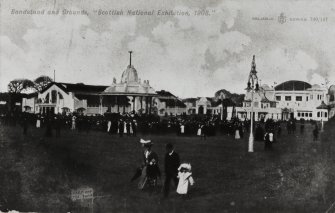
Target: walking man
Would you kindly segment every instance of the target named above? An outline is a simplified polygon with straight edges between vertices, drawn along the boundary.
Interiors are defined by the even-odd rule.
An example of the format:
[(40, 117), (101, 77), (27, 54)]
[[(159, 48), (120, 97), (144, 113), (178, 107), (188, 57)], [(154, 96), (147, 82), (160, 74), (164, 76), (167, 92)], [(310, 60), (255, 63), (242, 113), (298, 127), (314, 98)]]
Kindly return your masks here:
[(174, 150), (174, 148), (172, 144), (168, 143), (166, 146), (165, 165), (165, 175), (164, 192), (164, 196), (167, 197), (169, 193), (170, 183), (172, 179), (176, 187), (178, 184), (178, 177), (177, 179), (178, 172), (178, 168), (180, 164), (180, 160), (179, 156)]

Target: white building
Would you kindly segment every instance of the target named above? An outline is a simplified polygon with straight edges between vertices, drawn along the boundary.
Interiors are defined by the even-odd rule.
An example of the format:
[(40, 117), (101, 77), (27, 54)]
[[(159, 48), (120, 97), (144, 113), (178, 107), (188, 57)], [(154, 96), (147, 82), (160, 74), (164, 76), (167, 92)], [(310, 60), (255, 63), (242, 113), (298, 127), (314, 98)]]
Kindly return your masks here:
[[(280, 120), (287, 120), (294, 118), (298, 120), (302, 119), (307, 120), (313, 120), (324, 121), (328, 120), (328, 100), (327, 96), (328, 92), (326, 88), (318, 85), (310, 85), (309, 83), (297, 80), (290, 80), (282, 83), (274, 87), (270, 87), (267, 85), (263, 85), (258, 88), (259, 91), (247, 90), (243, 104), (243, 106), (236, 109), (237, 116), (241, 119), (251, 119), (253, 116), (255, 120), (269, 119)], [(255, 57), (254, 55), (251, 66), (251, 73), (257, 73), (256, 68)], [(255, 82), (255, 90), (258, 86), (258, 82)], [(248, 85), (250, 85), (249, 81)]]
[(186, 106), (187, 110), (187, 114), (195, 114), (200, 115), (205, 114), (220, 115), (221, 119), (225, 119), (229, 120), (233, 117), (234, 113), (234, 108), (235, 110), (234, 103), (229, 99), (220, 99), (216, 100), (215, 98), (207, 97), (200, 97), (196, 98), (192, 98), (184, 99), (183, 101)]
[(163, 90), (159, 91), (156, 91), (157, 95), (158, 96), (154, 97), (154, 110), (158, 110), (157, 111), (156, 113), (161, 116), (170, 115), (180, 115), (186, 113), (187, 109), (186, 110), (186, 106), (181, 100), (171, 93), (167, 91)]
[(237, 107), (236, 110), (237, 117), (241, 120), (247, 119), (251, 119), (252, 115), (252, 103), (253, 105), (253, 115), (255, 120), (270, 119), (278, 120), (282, 119), (282, 110), (279, 108), (277, 108), (277, 103), (275, 100), (275, 90), (267, 85), (264, 85), (260, 87), (258, 92), (253, 94), (253, 100), (252, 97), (251, 91), (247, 91), (242, 107)]
[(74, 112), (82, 112), (86, 114), (98, 114), (100, 110), (93, 110), (99, 108), (99, 93), (103, 92), (108, 86), (98, 86), (79, 84), (73, 84), (56, 82), (52, 82), (44, 89), (38, 93), (37, 97), (27, 97), (22, 100), (25, 111), (30, 110), (27, 112), (36, 113), (40, 113), (44, 114), (53, 113), (51, 114)]
[(296, 118), (298, 120), (302, 119), (309, 120), (313, 120), (324, 121), (328, 120), (328, 109), (324, 106), (328, 103), (327, 96), (327, 89), (318, 85), (310, 85), (309, 83), (301, 81), (292, 81), (294, 80), (282, 83), (275, 87), (275, 92), (276, 100), (278, 103), (277, 107), (282, 109), (284, 113), (286, 111), (284, 118), (285, 119), (292, 117)]
[(31, 109), (30, 112), (35, 113), (61, 113), (78, 112), (86, 115), (103, 114), (107, 112), (124, 113), (134, 112), (151, 113), (153, 104), (153, 98), (157, 95), (154, 89), (150, 85), (148, 80), (141, 81), (138, 77), (137, 71), (131, 63), (131, 51), (130, 54), (130, 63), (122, 74), (121, 80), (117, 84), (115, 77), (111, 86), (106, 86), (86, 85), (81, 83), (77, 84), (54, 82), (50, 83), (46, 88), (39, 92), (37, 97), (28, 98), (24, 98), (22, 102), (25, 109)]

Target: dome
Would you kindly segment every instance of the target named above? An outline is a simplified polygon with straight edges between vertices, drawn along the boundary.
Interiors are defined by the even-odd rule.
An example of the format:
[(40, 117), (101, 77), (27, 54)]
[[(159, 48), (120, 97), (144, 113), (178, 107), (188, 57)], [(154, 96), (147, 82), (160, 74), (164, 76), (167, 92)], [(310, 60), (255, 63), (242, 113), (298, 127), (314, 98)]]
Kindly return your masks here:
[(303, 81), (291, 80), (292, 81), (287, 81), (280, 84), (275, 87), (275, 90), (280, 91), (301, 91), (306, 90), (312, 87), (311, 86), (309, 83)]
[(333, 85), (331, 86), (330, 87), (328, 91), (329, 99), (330, 103), (331, 102), (335, 101), (335, 85)]
[(121, 83), (127, 83), (134, 82), (138, 82), (138, 75), (136, 70), (132, 65), (128, 65), (127, 69), (123, 72), (121, 79)]

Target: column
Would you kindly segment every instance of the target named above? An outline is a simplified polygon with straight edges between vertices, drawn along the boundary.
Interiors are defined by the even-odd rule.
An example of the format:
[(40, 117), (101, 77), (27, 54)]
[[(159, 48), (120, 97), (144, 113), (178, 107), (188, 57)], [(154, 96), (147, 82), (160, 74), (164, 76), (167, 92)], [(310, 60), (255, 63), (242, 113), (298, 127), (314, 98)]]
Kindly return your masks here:
[[(125, 111), (126, 101), (124, 101), (123, 106), (123, 113), (125, 113)], [(123, 100), (128, 100), (127, 99), (127, 97), (125, 96), (121, 96), (126, 99)]]
[(143, 105), (143, 96), (140, 96), (140, 107), (142, 113)]
[(149, 110), (149, 114), (151, 114), (152, 108), (152, 97), (149, 97), (150, 106)]
[(117, 113), (119, 113), (119, 109), (118, 96), (116, 96), (116, 101), (117, 109)]
[(100, 95), (99, 98), (100, 102), (99, 103), (99, 112), (101, 116), (103, 114), (102, 110), (103, 112), (103, 96)]

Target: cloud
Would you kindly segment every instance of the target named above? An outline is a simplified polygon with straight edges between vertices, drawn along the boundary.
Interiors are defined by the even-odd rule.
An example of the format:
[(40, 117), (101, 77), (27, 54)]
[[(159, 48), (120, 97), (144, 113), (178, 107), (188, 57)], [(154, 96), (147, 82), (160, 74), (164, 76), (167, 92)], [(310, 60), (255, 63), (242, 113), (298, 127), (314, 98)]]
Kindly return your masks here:
[[(56, 70), (57, 80), (71, 82), (82, 82), (94, 84), (111, 84), (113, 76), (121, 75), (122, 70), (126, 65), (127, 59), (119, 53), (127, 54), (127, 49), (124, 49), (122, 42), (129, 36), (134, 36), (136, 29), (136, 17), (121, 17), (110, 22), (110, 27), (108, 31), (101, 33), (97, 33), (89, 28), (91, 23), (89, 18), (85, 16), (64, 16), (60, 15), (47, 17), (37, 16), (33, 18), (36, 27), (27, 31), (23, 38), (27, 47), (26, 50), (15, 45), (8, 37), (1, 36), (1, 45), (1, 76), (5, 76), (1, 80), (1, 90), (6, 90), (6, 86), (11, 79), (22, 77), (33, 79), (42, 74), (52, 76), (54, 70)], [(125, 59), (123, 64), (119, 63)]]
[[(191, 16), (156, 16), (152, 17), (126, 16), (113, 17), (105, 16), (31, 16), (24, 23), (22, 17), (8, 16), (15, 29), (10, 29), (10, 24), (3, 25), (5, 29), (1, 31), (0, 44), (1, 51), (0, 90), (6, 90), (6, 86), (11, 79), (23, 77), (33, 79), (43, 74), (51, 76), (55, 68), (57, 81), (82, 82), (89, 84), (111, 84), (113, 77), (119, 79), (128, 62), (128, 50), (134, 50), (133, 63), (142, 79), (148, 79), (155, 89), (166, 89), (181, 97), (212, 96), (214, 92), (222, 88), (243, 93), (250, 68), (252, 56), (255, 53), (259, 79), (270, 85), (275, 81), (279, 83), (288, 80), (320, 81), (323, 77), (335, 82), (335, 50), (335, 29), (331, 20), (335, 3), (327, 1), (321, 5), (308, 1), (286, 1), (282, 2), (268, 1), (256, 1), (252, 3), (245, 1), (225, 1), (211, 2), (210, 7), (203, 3), (178, 2), (169, 4), (168, 9), (191, 11)], [(326, 16), (330, 19), (325, 23), (300, 22), (280, 24), (275, 19), (283, 11), (287, 17), (314, 16)], [(274, 17), (275, 21), (252, 21), (253, 16), (267, 16)], [(206, 9), (212, 14), (209, 16), (195, 16), (192, 11)], [(134, 5), (119, 3), (114, 8), (134, 9)], [(94, 8), (109, 8), (112, 4), (106, 2), (102, 4), (95, 4)], [(153, 7), (164, 9), (161, 4), (155, 3)], [(68, 9), (76, 9), (74, 2)], [(23, 23), (18, 26), (17, 20)], [(18, 40), (17, 35), (23, 35)], [(67, 7), (66, 3), (61, 7)]]

